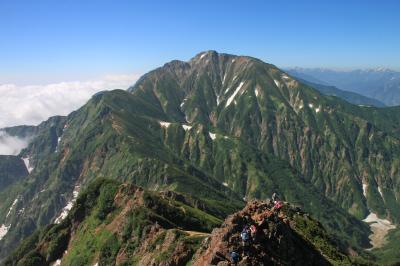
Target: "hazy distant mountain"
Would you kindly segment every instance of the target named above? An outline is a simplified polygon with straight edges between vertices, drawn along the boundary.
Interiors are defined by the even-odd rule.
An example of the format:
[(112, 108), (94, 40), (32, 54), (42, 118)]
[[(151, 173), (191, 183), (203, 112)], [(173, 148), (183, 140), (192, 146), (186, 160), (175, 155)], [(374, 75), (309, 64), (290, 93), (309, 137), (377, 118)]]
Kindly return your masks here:
[(341, 90), (333, 86), (325, 85), (312, 82), (311, 82), (300, 77), (298, 77), (293, 74), (291, 74), (295, 77), (300, 81), (318, 90), (325, 95), (330, 96), (335, 96), (345, 100), (352, 104), (368, 106), (383, 107), (385, 107), (385, 104), (375, 99), (364, 96), (360, 94), (348, 91)]
[(362, 70), (361, 69), (348, 71), (343, 71), (320, 68), (293, 68), (288, 70), (288, 72), (297, 77), (319, 84), (335, 86), (340, 89), (357, 93), (369, 97), (373, 98), (382, 102), (388, 106), (400, 105), (400, 72), (385, 68), (368, 69)]

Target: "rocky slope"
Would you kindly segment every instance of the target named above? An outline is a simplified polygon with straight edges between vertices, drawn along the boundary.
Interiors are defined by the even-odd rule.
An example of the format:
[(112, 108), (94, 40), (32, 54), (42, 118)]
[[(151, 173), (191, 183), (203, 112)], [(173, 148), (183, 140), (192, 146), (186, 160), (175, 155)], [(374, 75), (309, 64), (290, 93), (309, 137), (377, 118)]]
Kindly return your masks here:
[(284, 265), (296, 263), (312, 265), (349, 264), (349, 260), (345, 255), (341, 254), (322, 228), (320, 224), (299, 209), (295, 209), (285, 205), (281, 211), (271, 211), (270, 206), (263, 202), (252, 202), (241, 211), (230, 216), (220, 228), (214, 229), (209, 236), (210, 231), (221, 224), (221, 220), (207, 213), (207, 205), (173, 192), (154, 193), (129, 184), (120, 184), (114, 181), (104, 179), (95, 181), (78, 198), (69, 215), (59, 225), (50, 225), (34, 234), (9, 256), (3, 265), (48, 265), (52, 263), (59, 265), (205, 265), (213, 264), (226, 265), (227, 261), (220, 258), (226, 257), (229, 249), (240, 251), (239, 233), (245, 224), (250, 222), (259, 223), (257, 241), (253, 243), (247, 258), (243, 258), (239, 265)]
[[(243, 210), (228, 217), (220, 228), (214, 229), (210, 237), (205, 240), (193, 259), (193, 265), (231, 265), (232, 260), (230, 254), (232, 251), (237, 252), (240, 256), (240, 260), (237, 265), (350, 265), (351, 263), (348, 257), (342, 254), (335, 245), (333, 241), (329, 238), (322, 225), (300, 209), (292, 207), (287, 203), (279, 210), (274, 209), (273, 205), (268, 202), (252, 201)], [(253, 238), (247, 246), (243, 245), (240, 234), (245, 226), (255, 225), (257, 230)]]

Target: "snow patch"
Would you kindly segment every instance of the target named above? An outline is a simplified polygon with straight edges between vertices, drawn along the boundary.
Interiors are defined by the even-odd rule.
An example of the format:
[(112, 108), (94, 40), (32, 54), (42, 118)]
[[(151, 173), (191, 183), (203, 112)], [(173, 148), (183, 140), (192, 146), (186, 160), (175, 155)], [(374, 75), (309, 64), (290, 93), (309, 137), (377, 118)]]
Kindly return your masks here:
[(225, 84), (225, 82), (227, 74), (225, 72), (223, 79), (222, 84)]
[(229, 86), (225, 91), (224, 93), (226, 94), (230, 89)]
[(236, 59), (232, 59), (232, 63), (234, 63)]
[(186, 98), (184, 99), (183, 100), (181, 104), (180, 103), (180, 108), (182, 108), (187, 100)]
[(385, 238), (390, 229), (394, 229), (397, 227), (388, 220), (379, 218), (376, 213), (371, 212), (363, 221), (369, 224), (369, 225), (371, 229), (372, 233), (369, 237), (370, 241), (370, 243), (373, 247), (371, 249), (377, 248), (383, 246), (385, 243)]
[(207, 53), (203, 53), (200, 57), (200, 59), (204, 58), (204, 57), (206, 54)]
[(235, 91), (228, 99), (226, 105), (227, 108), (231, 103), (244, 84), (244, 82), (241, 82), (240, 84)]
[(255, 88), (254, 93), (255, 91), (256, 98), (259, 94), (258, 88)]
[(3, 237), (7, 234), (9, 229), (10, 229), (11, 225), (7, 226), (3, 224), (2, 224), (0, 228), (0, 239), (1, 241)]
[(280, 85), (279, 81), (278, 81), (274, 79), (274, 81), (277, 87), (280, 87)]
[(315, 109), (316, 113), (320, 112), (321, 108), (320, 110), (320, 107), (319, 107)]
[(381, 187), (378, 186), (378, 190), (382, 198), (383, 199), (384, 199), (383, 194)]
[(67, 217), (68, 214), (71, 209), (72, 209), (73, 205), (75, 202), (79, 193), (80, 187), (81, 186), (75, 186), (73, 193), (72, 192), (73, 196), (72, 198), (62, 210), (61, 214), (56, 218), (54, 223), (58, 224)]
[(314, 105), (310, 103), (309, 106), (311, 108), (313, 108)]
[(367, 195), (367, 186), (368, 188), (367, 182), (366, 184), (364, 180), (362, 183), (363, 194), (366, 199)]
[(221, 183), (226, 187), (228, 187), (228, 184), (225, 182)]
[(58, 137), (57, 141), (57, 145), (55, 149), (55, 153), (57, 153), (59, 148), (59, 144), (60, 144), (62, 138), (60, 137), (62, 136)]
[(27, 157), (21, 158), (23, 160), (27, 170), (28, 170), (29, 174), (30, 173), (32, 172), (34, 168), (30, 165), (30, 158), (28, 155)]
[(192, 127), (193, 126), (186, 125), (182, 125), (183, 129), (186, 131), (190, 130)]
[(237, 76), (236, 74), (233, 78), (233, 82), (237, 77)]
[(59, 259), (55, 261), (53, 265), (54, 266), (60, 266), (61, 264), (61, 259)]
[(18, 202), (18, 198), (16, 198), (13, 203), (9, 209), (8, 213), (7, 213), (6, 218), (7, 220), (8, 216), (12, 213), (11, 212), (17, 203)]
[(161, 121), (159, 122), (161, 127), (168, 128), (169, 127), (171, 123), (169, 122)]
[(216, 134), (214, 133), (209, 132), (209, 135), (212, 140), (215, 140), (216, 138)]
[(217, 107), (220, 103), (220, 96), (217, 96), (216, 103), (217, 101)]
[(290, 79), (285, 73), (284, 75), (283, 73), (282, 78), (287, 80)]

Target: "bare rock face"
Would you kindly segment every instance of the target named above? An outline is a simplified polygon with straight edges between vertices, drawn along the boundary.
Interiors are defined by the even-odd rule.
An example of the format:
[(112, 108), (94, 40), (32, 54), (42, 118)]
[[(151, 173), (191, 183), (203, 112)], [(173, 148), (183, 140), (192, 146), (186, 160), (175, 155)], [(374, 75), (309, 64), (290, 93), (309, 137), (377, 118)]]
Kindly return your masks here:
[[(220, 228), (214, 229), (210, 237), (205, 239), (201, 247), (195, 255), (193, 265), (197, 266), (210, 265), (216, 265), (220, 266), (225, 265), (330, 265), (335, 260), (339, 258), (344, 264), (347, 264), (346, 257), (338, 252), (335, 254), (325, 254), (309, 239), (307, 235), (302, 235), (296, 224), (301, 221), (310, 219), (310, 228), (315, 222), (300, 210), (293, 208), (286, 204), (279, 210), (274, 209), (268, 202), (253, 201), (246, 206), (243, 210), (228, 217)], [(251, 225), (255, 226), (257, 230), (248, 243), (244, 243), (241, 238), (241, 232), (246, 227), (250, 227)], [(238, 263), (234, 264), (230, 255), (232, 251), (237, 253), (241, 256)]]

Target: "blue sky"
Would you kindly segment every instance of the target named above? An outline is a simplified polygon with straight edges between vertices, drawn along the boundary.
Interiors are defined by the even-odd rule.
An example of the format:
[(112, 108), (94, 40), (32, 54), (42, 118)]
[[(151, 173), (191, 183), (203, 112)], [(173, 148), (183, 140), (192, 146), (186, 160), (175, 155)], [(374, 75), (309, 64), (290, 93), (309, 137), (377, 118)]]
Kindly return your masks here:
[(68, 0), (62, 1), (0, 0), (0, 83), (32, 84), (61, 81), (89, 79), (102, 75), (120, 73), (143, 73), (173, 59), (187, 60), (199, 52), (211, 49), (223, 52), (253, 56), (282, 67), (290, 66), (347, 68), (384, 66), (400, 70), (400, 1), (330, 1), (326, 0), (300, 1), (173, 1), (110, 1)]

